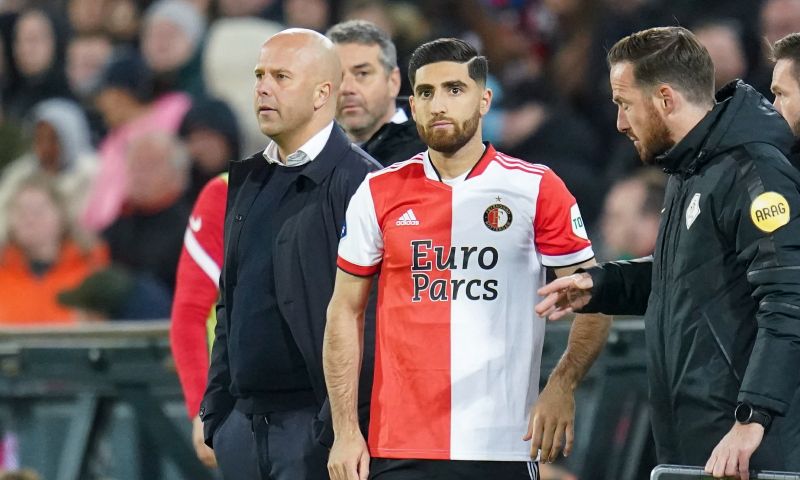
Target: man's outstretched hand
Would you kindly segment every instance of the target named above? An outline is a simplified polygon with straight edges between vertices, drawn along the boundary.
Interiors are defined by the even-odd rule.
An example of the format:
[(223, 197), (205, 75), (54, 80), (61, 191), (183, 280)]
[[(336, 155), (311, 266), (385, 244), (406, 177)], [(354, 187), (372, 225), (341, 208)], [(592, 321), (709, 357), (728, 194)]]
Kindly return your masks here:
[(588, 273), (582, 272), (559, 278), (539, 289), (537, 293), (545, 299), (535, 306), (536, 313), (541, 317), (546, 317), (551, 320), (557, 320), (583, 307), (590, 301), (593, 284), (592, 277)]

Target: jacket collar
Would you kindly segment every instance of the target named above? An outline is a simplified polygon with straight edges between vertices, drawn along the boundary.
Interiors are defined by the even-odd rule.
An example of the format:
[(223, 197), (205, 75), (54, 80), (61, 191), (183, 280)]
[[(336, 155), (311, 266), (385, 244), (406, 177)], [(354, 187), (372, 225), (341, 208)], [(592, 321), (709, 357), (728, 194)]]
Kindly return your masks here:
[[(334, 169), (344, 152), (350, 147), (351, 143), (338, 124), (334, 123), (327, 142), (315, 160), (298, 167), (303, 169), (297, 174), (307, 178), (316, 184), (320, 184)], [(276, 166), (265, 161), (263, 151), (255, 154), (243, 160), (231, 162), (229, 170), (229, 184), (234, 188), (238, 186), (250, 172)]]
[(334, 125), (327, 142), (324, 147), (315, 160), (305, 166), (300, 175), (304, 176), (316, 184), (322, 183), (326, 177), (330, 174), (338, 163), (345, 151), (351, 147), (351, 143), (337, 123)]
[(708, 153), (702, 148), (713, 126), (719, 117), (722, 109), (717, 106), (713, 109), (681, 140), (669, 150), (663, 154), (656, 157), (656, 163), (661, 166), (666, 173), (670, 174), (679, 173), (692, 174), (708, 161)]

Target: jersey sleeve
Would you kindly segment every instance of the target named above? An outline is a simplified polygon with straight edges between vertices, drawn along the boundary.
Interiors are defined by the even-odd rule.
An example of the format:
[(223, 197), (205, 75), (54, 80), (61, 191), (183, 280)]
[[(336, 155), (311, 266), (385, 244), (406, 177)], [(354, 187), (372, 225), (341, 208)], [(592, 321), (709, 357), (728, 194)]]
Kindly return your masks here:
[(374, 202), (370, 188), (370, 181), (372, 177), (368, 176), (361, 184), (351, 199), (346, 214), (346, 222), (342, 230), (342, 236), (339, 244), (337, 266), (342, 270), (350, 274), (358, 276), (371, 276), (379, 271), (383, 255), (383, 237), (378, 222)]
[(549, 267), (565, 267), (581, 263), (594, 257), (594, 253), (586, 231), (580, 211), (575, 199), (563, 182), (552, 170), (547, 170), (542, 177), (539, 189), (534, 225), (534, 238), (536, 249), (541, 255), (543, 265)]
[(172, 308), (170, 333), (172, 350), (185, 399), (189, 417), (197, 415), (206, 383), (209, 361), (208, 323), (218, 296), (218, 282), (223, 253), (223, 227), (226, 203), (227, 183), (223, 177), (217, 177), (209, 182), (200, 193), (194, 207), (185, 233), (183, 246), (176, 275), (176, 289)]

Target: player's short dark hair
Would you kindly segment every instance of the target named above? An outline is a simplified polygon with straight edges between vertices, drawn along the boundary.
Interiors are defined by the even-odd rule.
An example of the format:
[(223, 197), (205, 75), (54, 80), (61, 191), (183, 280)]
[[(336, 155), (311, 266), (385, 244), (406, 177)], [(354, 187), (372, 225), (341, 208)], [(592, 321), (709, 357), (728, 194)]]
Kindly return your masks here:
[(682, 27), (671, 26), (651, 28), (634, 33), (619, 40), (609, 51), (607, 57), (609, 66), (625, 62), (632, 63), (635, 81), (639, 87), (651, 88), (661, 84), (667, 84), (679, 91), (691, 102), (705, 105), (714, 103), (714, 66), (708, 51), (696, 38), (692, 32)]
[(388, 73), (397, 67), (397, 54), (396, 47), (387, 33), (382, 30), (376, 25), (370, 22), (362, 20), (351, 20), (339, 23), (333, 26), (326, 32), (326, 36), (334, 43), (339, 44), (354, 43), (367, 46), (378, 45), (380, 49), (379, 60)]
[(776, 62), (783, 59), (792, 60), (792, 71), (799, 80), (800, 78), (800, 33), (792, 33), (780, 39), (775, 42), (771, 49), (771, 59)]
[(424, 44), (414, 51), (409, 62), (408, 75), (412, 88), (415, 84), (415, 76), (418, 69), (429, 64), (443, 62), (467, 63), (469, 76), (480, 85), (485, 86), (488, 74), (488, 60), (483, 56), (478, 55), (477, 50), (468, 43), (456, 38), (441, 38)]

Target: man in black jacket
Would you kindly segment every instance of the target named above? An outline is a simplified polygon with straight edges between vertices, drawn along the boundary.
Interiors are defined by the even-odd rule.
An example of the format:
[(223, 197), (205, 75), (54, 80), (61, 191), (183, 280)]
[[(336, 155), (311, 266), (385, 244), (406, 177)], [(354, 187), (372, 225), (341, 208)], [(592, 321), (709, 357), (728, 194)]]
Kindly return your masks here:
[(607, 263), (552, 283), (539, 291), (548, 297), (536, 307), (538, 312), (555, 320), (570, 311), (598, 311), (609, 314), (645, 314), (653, 429), (660, 463), (703, 464), (713, 476), (736, 475), (749, 479), (748, 469), (800, 470), (800, 401), (797, 370), (800, 358), (800, 174), (785, 158), (793, 141), (789, 127), (766, 100), (751, 87), (737, 80), (713, 95), (713, 66), (707, 52), (688, 30), (678, 27), (647, 29), (620, 40), (608, 53), (613, 100), (618, 105), (617, 128), (633, 140), (643, 162), (662, 166), (670, 175), (655, 256), (637, 261)]
[(344, 71), (344, 77), (338, 100), (337, 120), (342, 126), (351, 140), (357, 143), (367, 152), (385, 166), (409, 159), (428, 148), (420, 139), (415, 123), (402, 108), (396, 108), (396, 98), (401, 88), (401, 78), (398, 66), (396, 49), (389, 36), (375, 25), (364, 20), (352, 20), (335, 25), (325, 34), (335, 43)]
[[(311, 30), (291, 29), (276, 34), (263, 44), (255, 71), (255, 108), (261, 131), (272, 139), (265, 151), (231, 164), (224, 236), (224, 259), (214, 341), (207, 389), (200, 412), (205, 428), (206, 443), (217, 451), (218, 462), (226, 478), (240, 479), (239, 465), (227, 463), (218, 450), (238, 448), (241, 429), (226, 428), (226, 420), (234, 409), (252, 421), (261, 478), (274, 480), (327, 479), (327, 451), (317, 440), (322, 424), (317, 417), (327, 399), (321, 360), (326, 307), (333, 291), (338, 241), (344, 235), (345, 211), (350, 198), (367, 173), (380, 167), (373, 159), (351, 143), (334, 121), (337, 94), (342, 76), (340, 63), (331, 41)], [(369, 359), (365, 361), (365, 370), (371, 369)]]

